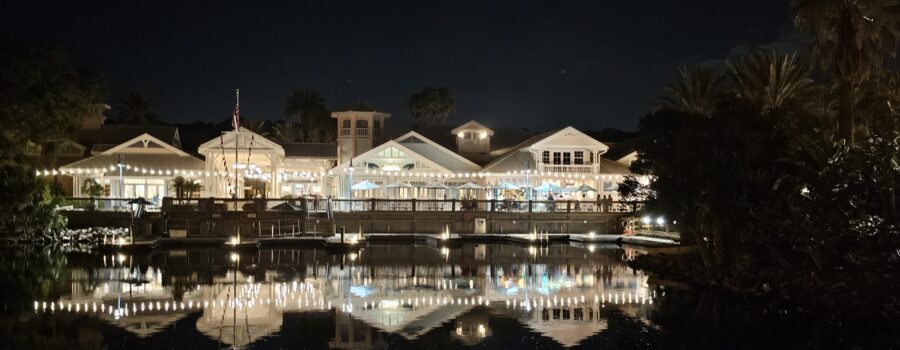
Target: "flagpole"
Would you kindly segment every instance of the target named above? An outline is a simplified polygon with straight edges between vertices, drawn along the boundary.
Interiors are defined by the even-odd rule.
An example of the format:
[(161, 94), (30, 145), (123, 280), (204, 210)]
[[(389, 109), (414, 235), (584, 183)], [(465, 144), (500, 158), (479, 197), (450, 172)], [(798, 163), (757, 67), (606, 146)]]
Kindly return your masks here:
[[(238, 166), (237, 168), (238, 160), (238, 143), (240, 123), (239, 119), (235, 119), (235, 161), (233, 165), (235, 169), (235, 186), (234, 191), (235, 207), (235, 211), (237, 211), (238, 185)], [(236, 109), (235, 113), (239, 113), (239, 89), (236, 89)], [(240, 118), (238, 116), (233, 118)]]

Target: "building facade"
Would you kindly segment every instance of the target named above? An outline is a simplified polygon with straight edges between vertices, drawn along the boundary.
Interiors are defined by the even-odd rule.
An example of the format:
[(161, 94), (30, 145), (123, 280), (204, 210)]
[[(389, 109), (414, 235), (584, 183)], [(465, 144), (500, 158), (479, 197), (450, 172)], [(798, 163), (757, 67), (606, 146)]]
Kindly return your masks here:
[(87, 118), (79, 139), (64, 146), (72, 155), (64, 166), (54, 169), (38, 170), (39, 175), (67, 177), (74, 196), (81, 196), (80, 186), (86, 181), (95, 181), (104, 186), (104, 197), (145, 197), (157, 204), (162, 197), (175, 196), (172, 180), (178, 177), (202, 184), (195, 196), (225, 198), (270, 198), (316, 196), (340, 198), (453, 199), (459, 198), (536, 200), (555, 199), (593, 200), (600, 196), (616, 198), (618, 184), (631, 174), (628, 167), (637, 155), (623, 144), (607, 145), (572, 127), (536, 134), (517, 128), (491, 128), (474, 120), (455, 126), (434, 126), (405, 130), (386, 128), (389, 115), (363, 103), (331, 113), (337, 127), (337, 140), (333, 143), (279, 143), (246, 129), (222, 132), (219, 136), (200, 145), (194, 155), (182, 150), (176, 127), (104, 125), (102, 115)]

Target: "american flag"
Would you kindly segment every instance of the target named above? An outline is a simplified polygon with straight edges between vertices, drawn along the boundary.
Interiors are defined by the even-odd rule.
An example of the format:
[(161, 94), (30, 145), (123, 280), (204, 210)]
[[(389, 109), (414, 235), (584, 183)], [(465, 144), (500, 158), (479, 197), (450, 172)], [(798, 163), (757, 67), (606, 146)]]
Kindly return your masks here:
[(239, 108), (239, 104), (235, 106), (233, 113), (232, 124), (233, 128), (237, 131), (239, 129), (240, 125)]

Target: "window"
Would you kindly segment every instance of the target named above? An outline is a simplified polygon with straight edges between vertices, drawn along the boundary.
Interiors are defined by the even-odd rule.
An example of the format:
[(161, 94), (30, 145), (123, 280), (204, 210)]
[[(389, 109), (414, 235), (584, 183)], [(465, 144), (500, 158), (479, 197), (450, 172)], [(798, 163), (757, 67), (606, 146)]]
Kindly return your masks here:
[(570, 165), (571, 163), (571, 153), (569, 152), (564, 152), (563, 155), (563, 165)]
[(590, 154), (590, 163), (593, 164), (594, 162), (594, 154), (592, 151)]
[(376, 129), (380, 129), (381, 127), (381, 122), (377, 120), (373, 122), (374, 128)]
[(562, 164), (562, 157), (560, 152), (553, 152), (553, 164), (557, 165)]
[(343, 120), (342, 123), (342, 128), (350, 128), (351, 126), (351, 121), (349, 120)]
[(471, 132), (465, 132), (464, 135), (464, 139), (467, 140), (471, 140), (475, 139), (475, 133)]
[(356, 123), (356, 127), (359, 128), (368, 128), (368, 121), (366, 120), (357, 120)]
[(550, 164), (550, 152), (548, 151), (543, 151), (542, 154), (542, 163), (545, 164)]
[(583, 158), (584, 152), (582, 151), (575, 151), (574, 154), (574, 164), (579, 165), (580, 165), (584, 164), (584, 160)]

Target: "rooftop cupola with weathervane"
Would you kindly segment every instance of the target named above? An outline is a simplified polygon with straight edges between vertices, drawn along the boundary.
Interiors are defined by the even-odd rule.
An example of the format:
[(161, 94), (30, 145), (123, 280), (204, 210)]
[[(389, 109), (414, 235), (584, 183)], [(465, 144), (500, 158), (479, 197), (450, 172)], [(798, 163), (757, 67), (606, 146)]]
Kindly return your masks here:
[(337, 120), (337, 129), (338, 165), (346, 161), (373, 148), (373, 146), (379, 144), (382, 139), (385, 120), (390, 117), (390, 113), (379, 112), (373, 107), (364, 103), (357, 103), (337, 111), (332, 112), (331, 116)]
[(475, 121), (469, 121), (452, 130), (452, 134), (456, 136), (457, 153), (462, 154), (481, 154), (490, 152), (490, 139), (494, 135), (494, 131)]

